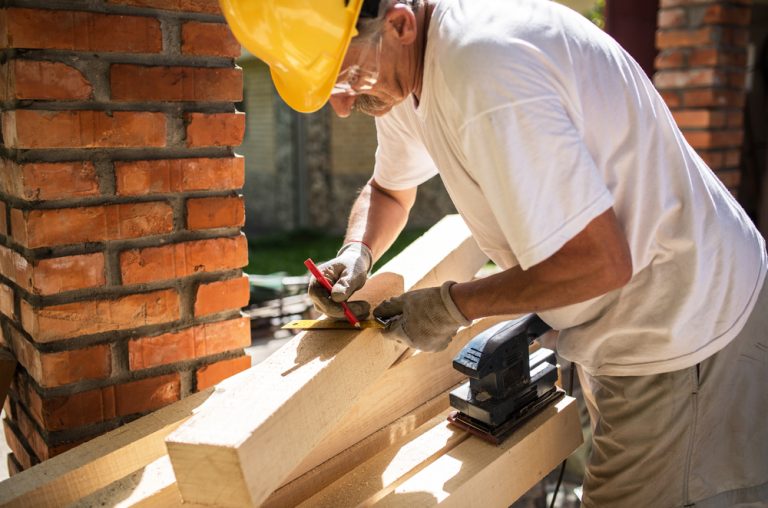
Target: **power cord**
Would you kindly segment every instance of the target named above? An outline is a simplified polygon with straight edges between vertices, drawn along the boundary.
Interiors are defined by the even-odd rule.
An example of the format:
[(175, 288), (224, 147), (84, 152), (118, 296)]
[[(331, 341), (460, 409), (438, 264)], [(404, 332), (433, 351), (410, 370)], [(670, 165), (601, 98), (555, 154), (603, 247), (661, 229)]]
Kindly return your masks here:
[[(558, 492), (562, 482), (567, 461), (567, 457), (562, 463), (560, 469), (557, 482), (554, 490), (551, 502), (549, 508), (554, 508), (554, 507)], [(574, 376), (575, 366), (572, 362), (570, 369), (569, 378), (569, 386), (567, 390), (566, 389), (566, 394), (570, 396), (572, 393), (574, 382)]]

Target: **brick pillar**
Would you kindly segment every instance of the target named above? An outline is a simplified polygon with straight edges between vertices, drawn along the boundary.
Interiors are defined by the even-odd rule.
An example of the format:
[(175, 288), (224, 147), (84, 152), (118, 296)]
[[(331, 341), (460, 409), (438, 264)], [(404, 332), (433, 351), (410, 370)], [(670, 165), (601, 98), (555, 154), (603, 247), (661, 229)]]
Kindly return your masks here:
[(215, 0), (107, 0), (70, 3), (72, 10), (46, 8), (49, 0), (9, 0), (0, 11), (2, 130), (0, 183), (0, 338), (20, 362), (6, 407), (5, 434), (13, 452), (8, 458), (11, 471), (18, 471), (200, 389), (251, 365), (242, 348), (250, 344), (249, 324), (238, 311), (248, 300), (248, 284), (240, 269), (247, 261), (242, 195), (244, 163), (232, 150), (243, 141), (244, 117), (233, 108), (242, 95), (242, 74), (233, 61), (241, 50), (224, 23)]
[(714, 1), (710, 0), (661, 0), (656, 43), (660, 52), (656, 60), (655, 84), (661, 92), (687, 139), (731, 191), (735, 194), (740, 182), (740, 152), (743, 141), (743, 111), (746, 94), (745, 88), (751, 0)]

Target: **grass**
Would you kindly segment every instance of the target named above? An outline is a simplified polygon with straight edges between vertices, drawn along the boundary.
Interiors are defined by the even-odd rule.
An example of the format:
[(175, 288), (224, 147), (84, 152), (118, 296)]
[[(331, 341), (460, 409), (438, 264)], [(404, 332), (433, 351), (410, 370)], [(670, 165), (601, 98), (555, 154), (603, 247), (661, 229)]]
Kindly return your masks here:
[[(326, 235), (315, 232), (305, 231), (297, 231), (285, 233), (249, 237), (249, 265), (243, 270), (250, 274), (269, 274), (279, 272), (283, 272), (289, 275), (302, 275), (307, 272), (302, 262), (309, 257), (319, 263), (335, 256), (343, 241), (343, 235)], [(409, 230), (403, 232), (389, 250), (374, 266), (374, 270), (390, 259), (423, 234), (425, 230)]]

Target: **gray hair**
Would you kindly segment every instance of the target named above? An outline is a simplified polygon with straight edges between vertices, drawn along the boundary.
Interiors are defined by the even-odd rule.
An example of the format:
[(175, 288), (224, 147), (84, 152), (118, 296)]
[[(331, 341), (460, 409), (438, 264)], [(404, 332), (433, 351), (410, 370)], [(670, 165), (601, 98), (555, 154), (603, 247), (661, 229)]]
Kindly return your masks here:
[(360, 17), (356, 26), (358, 33), (354, 40), (359, 41), (365, 41), (377, 38), (380, 34), (384, 24), (384, 19), (386, 14), (393, 5), (400, 4), (409, 5), (415, 14), (423, 4), (425, 0), (381, 0), (378, 9), (378, 14), (376, 18)]

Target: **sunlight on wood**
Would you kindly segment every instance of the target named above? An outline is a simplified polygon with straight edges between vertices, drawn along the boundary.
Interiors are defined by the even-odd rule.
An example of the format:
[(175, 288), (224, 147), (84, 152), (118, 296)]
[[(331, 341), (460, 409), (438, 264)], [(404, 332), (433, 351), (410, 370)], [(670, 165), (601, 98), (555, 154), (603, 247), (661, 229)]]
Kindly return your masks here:
[(148, 493), (154, 492), (158, 490), (158, 486), (161, 482), (164, 487), (171, 487), (175, 480), (172, 475), (165, 474), (171, 470), (170, 460), (168, 456), (164, 456), (146, 466), (131, 496), (123, 501), (115, 505), (115, 508), (120, 508), (134, 506), (135, 502), (146, 497)]
[(424, 457), (432, 455), (443, 450), (450, 439), (457, 431), (446, 426), (439, 428), (437, 432), (423, 435), (413, 441), (409, 442), (399, 450), (383, 473), (382, 478), (383, 485), (389, 485), (422, 462)]
[(435, 504), (442, 502), (451, 494), (444, 489), (446, 484), (446, 480), (454, 477), (460, 473), (463, 463), (459, 460), (446, 454), (441, 461), (441, 468), (442, 474), (440, 475), (422, 477), (417, 488), (415, 483), (408, 482), (393, 490), (398, 495), (404, 495), (417, 494), (420, 496), (427, 496), (435, 498)]

